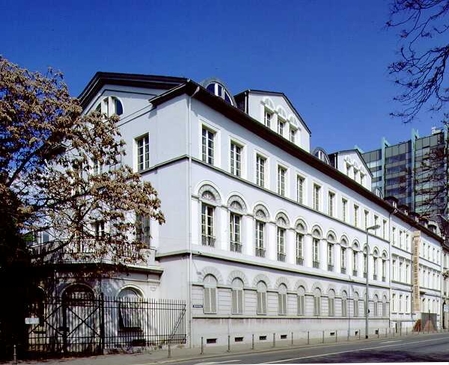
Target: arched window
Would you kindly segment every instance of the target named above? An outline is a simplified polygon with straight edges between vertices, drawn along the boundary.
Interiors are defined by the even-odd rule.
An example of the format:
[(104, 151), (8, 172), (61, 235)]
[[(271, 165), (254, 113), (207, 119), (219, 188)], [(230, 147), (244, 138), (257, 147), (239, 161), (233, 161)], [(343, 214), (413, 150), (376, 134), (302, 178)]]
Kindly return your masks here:
[(331, 317), (335, 316), (335, 294), (334, 290), (330, 289), (328, 293), (328, 315)]
[(209, 274), (205, 276), (203, 281), (204, 289), (204, 313), (217, 313), (217, 280), (213, 275)]
[(381, 316), (386, 317), (388, 316), (387, 305), (387, 298), (384, 294), (382, 301), (382, 311)]
[(359, 248), (357, 243), (355, 242), (353, 245), (352, 249), (353, 257), (352, 263), (353, 265), (353, 276), (357, 276), (358, 272), (358, 256)]
[(242, 205), (238, 200), (233, 200), (229, 208), (230, 210), (230, 250), (236, 252), (242, 252), (242, 239), (241, 235), (242, 229), (241, 227), (242, 223), (242, 215), (243, 209)]
[(201, 239), (202, 245), (214, 247), (215, 243), (215, 208), (219, 203), (219, 197), (218, 193), (216, 189), (209, 185), (204, 185), (199, 192), (201, 204)]
[(281, 315), (286, 315), (287, 313), (287, 287), (283, 284), (282, 283), (279, 287), (278, 292), (278, 314)]
[(119, 116), (123, 114), (123, 106), (121, 102), (117, 97), (113, 96), (110, 96), (103, 98), (101, 102), (97, 105), (96, 110), (102, 114), (104, 114), (108, 117), (109, 117), (115, 114)]
[(268, 214), (267, 216), (266, 208), (262, 207), (258, 207), (255, 211), (255, 255), (259, 257), (265, 257), (265, 251), (266, 247), (265, 242), (265, 235), (266, 223), (268, 219)]
[(328, 271), (333, 271), (334, 267), (334, 247), (336, 240), (335, 236), (333, 233), (329, 233), (327, 237), (327, 259)]
[(257, 314), (262, 315), (268, 314), (267, 313), (267, 286), (264, 281), (259, 281), (257, 285)]
[(342, 238), (340, 247), (340, 258), (341, 272), (342, 274), (346, 274), (347, 262), (347, 246), (348, 244), (346, 239), (344, 238)]
[(354, 317), (359, 317), (359, 310), (360, 306), (359, 299), (359, 295), (356, 291), (354, 294), (353, 303), (354, 311)]
[(378, 274), (379, 256), (379, 252), (377, 248), (375, 248), (373, 252), (373, 280), (378, 280)]
[(344, 291), (342, 293), (342, 317), (347, 317), (348, 315), (348, 310), (347, 293), (348, 292)]
[(297, 296), (297, 302), (298, 316), (304, 316), (305, 314), (305, 291), (304, 287), (300, 286), (298, 289)]
[(321, 314), (321, 291), (319, 288), (315, 288), (314, 293), (314, 315), (316, 316), (320, 316)]
[(301, 265), (305, 264), (304, 263), (304, 236), (306, 231), (305, 226), (302, 222), (298, 222), (296, 226), (296, 264)]
[(205, 88), (212, 94), (223, 99), (226, 102), (231, 105), (235, 105), (233, 98), (224, 85), (221, 81), (215, 79), (211, 79), (204, 82), (204, 84)]
[(321, 233), (318, 229), (314, 229), (312, 233), (312, 247), (313, 253), (312, 251), (313, 257), (313, 267), (315, 268), (319, 268), (320, 262), (320, 247)]
[(286, 257), (285, 253), (286, 235), (286, 230), (287, 224), (286, 220), (282, 217), (277, 218), (277, 257), (278, 261), (280, 261), (284, 262)]
[(244, 296), (244, 284), (242, 280), (238, 278), (235, 278), (232, 282), (232, 313), (235, 314), (242, 314), (243, 312)]
[(142, 298), (140, 292), (133, 288), (128, 287), (121, 290), (118, 296), (119, 300), (119, 328), (125, 330), (132, 330), (136, 331), (141, 330), (142, 326), (142, 319), (143, 311)]
[(379, 301), (377, 293), (375, 296), (374, 294), (373, 301), (373, 315), (374, 317), (378, 317), (379, 315), (379, 311), (378, 309)]

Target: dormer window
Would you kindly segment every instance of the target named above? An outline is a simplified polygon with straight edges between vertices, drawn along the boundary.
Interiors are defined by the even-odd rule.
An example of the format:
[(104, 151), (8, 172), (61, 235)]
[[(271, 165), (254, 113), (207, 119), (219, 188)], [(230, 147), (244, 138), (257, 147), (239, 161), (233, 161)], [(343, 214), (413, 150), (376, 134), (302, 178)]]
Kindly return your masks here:
[(290, 128), (290, 134), (289, 138), (291, 142), (296, 143), (296, 139), (297, 129), (292, 127), (291, 125)]
[(113, 96), (109, 96), (102, 99), (102, 100), (97, 106), (95, 110), (109, 117), (115, 114), (119, 116), (123, 114), (123, 107), (122, 103), (117, 97)]
[(229, 92), (226, 89), (222, 84), (216, 81), (212, 81), (206, 84), (206, 89), (211, 93), (225, 100), (228, 104), (233, 105), (234, 105), (233, 99)]

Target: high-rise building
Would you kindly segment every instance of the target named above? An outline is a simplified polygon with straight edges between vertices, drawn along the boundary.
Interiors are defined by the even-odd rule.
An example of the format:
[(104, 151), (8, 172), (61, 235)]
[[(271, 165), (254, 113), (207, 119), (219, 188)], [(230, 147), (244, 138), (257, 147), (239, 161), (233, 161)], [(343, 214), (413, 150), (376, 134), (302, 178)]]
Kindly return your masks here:
[(392, 145), (383, 138), (379, 149), (362, 153), (364, 159), (373, 175), (372, 184), (373, 189), (385, 197), (393, 196), (398, 199), (398, 204), (406, 206), (410, 210), (428, 218), (439, 221), (439, 215), (447, 216), (448, 196), (447, 155), (446, 151), (447, 137), (446, 129), (433, 128), (430, 136), (420, 137), (414, 129), (409, 140)]

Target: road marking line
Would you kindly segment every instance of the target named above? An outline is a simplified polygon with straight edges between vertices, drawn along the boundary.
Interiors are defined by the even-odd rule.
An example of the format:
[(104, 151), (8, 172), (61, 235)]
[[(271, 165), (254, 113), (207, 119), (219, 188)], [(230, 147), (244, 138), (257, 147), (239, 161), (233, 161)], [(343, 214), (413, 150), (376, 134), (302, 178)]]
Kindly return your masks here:
[[(313, 355), (301, 357), (278, 360), (273, 361), (264, 363), (265, 364), (272, 364), (298, 360), (314, 358), (321, 357), (332, 356), (341, 354), (357, 352), (377, 349), (390, 347), (397, 346), (397, 344), (389, 344), (387, 345), (379, 346), (360, 349), (356, 349), (352, 350), (329, 353), (325, 354)], [(431, 340), (410, 341), (411, 342), (419, 342), (419, 343), (435, 341), (439, 340), (441, 339), (429, 339)], [(406, 344), (411, 344), (409, 343), (403, 343)]]
[(379, 344), (386, 344), (391, 343), (404, 342), (401, 340), (398, 340), (394, 341), (388, 341), (382, 342)]

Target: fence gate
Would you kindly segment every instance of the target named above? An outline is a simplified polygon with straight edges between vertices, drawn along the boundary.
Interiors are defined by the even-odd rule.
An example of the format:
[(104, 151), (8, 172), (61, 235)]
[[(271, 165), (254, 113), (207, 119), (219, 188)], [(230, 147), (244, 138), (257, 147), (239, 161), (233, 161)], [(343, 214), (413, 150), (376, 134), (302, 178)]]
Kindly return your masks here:
[(62, 325), (61, 329), (63, 336), (63, 352), (69, 354), (92, 354), (101, 353), (103, 340), (102, 327), (103, 320), (102, 315), (103, 302), (101, 297), (96, 300), (93, 293), (89, 288), (80, 287), (76, 287), (72, 290), (67, 290), (62, 297)]

